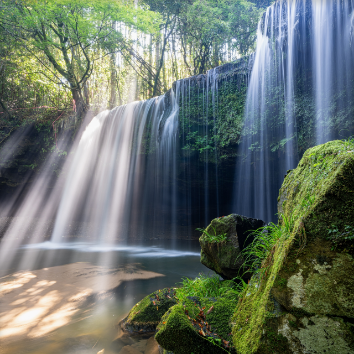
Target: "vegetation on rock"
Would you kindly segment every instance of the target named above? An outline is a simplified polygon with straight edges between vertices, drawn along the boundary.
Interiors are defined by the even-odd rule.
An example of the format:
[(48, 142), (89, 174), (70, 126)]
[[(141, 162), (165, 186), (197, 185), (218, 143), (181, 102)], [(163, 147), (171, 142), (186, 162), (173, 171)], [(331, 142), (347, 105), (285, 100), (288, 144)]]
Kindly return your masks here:
[(201, 247), (201, 263), (213, 270), (225, 279), (232, 279), (240, 275), (250, 276), (250, 274), (244, 274), (247, 270), (244, 266), (244, 259), (240, 252), (245, 246), (251, 242), (250, 234), (255, 230), (264, 224), (263, 221), (244, 217), (234, 214), (228, 216), (214, 219), (203, 233), (199, 240)]
[(225, 353), (232, 349), (230, 320), (237, 301), (237, 294), (231, 286), (230, 291), (226, 291), (223, 295), (217, 298), (187, 297), (181, 302), (170, 309), (163, 317), (157, 329), (156, 340), (162, 347), (177, 354), (188, 354), (193, 353), (197, 354), (208, 353)]
[(168, 309), (177, 303), (175, 296), (175, 289), (165, 288), (167, 289), (158, 290), (147, 296), (132, 308), (128, 316), (122, 321), (122, 327), (125, 331), (135, 333), (154, 333), (159, 322)]
[(211, 275), (207, 275), (201, 274), (194, 279), (184, 278), (181, 287), (176, 288), (176, 295), (179, 301), (182, 302), (188, 298), (192, 297), (205, 298), (215, 298), (223, 296), (227, 293), (229, 294), (234, 293), (234, 296), (237, 297), (241, 290), (242, 286), (230, 280), (220, 280), (220, 278), (217, 274)]
[[(301, 312), (300, 316), (307, 324), (312, 313), (319, 316), (318, 323), (326, 321), (325, 315), (346, 316), (352, 317), (353, 269), (354, 264), (346, 226), (353, 227), (353, 199), (351, 194), (354, 186), (353, 172), (354, 162), (354, 141), (333, 141), (308, 150), (295, 170), (291, 171), (286, 177), (280, 192), (279, 203), (279, 212), (284, 215), (278, 226), (273, 228), (279, 235), (263, 255), (259, 270), (241, 296), (233, 318), (233, 339), (237, 351), (242, 354), (257, 352), (264, 337), (263, 329), (268, 317), (274, 317), (270, 300), (271, 289), (277, 300), (290, 311)], [(338, 236), (340, 248), (330, 237), (328, 231), (334, 223), (341, 232)], [(320, 345), (306, 343), (303, 350), (319, 350)], [(332, 348), (343, 348), (338, 341), (333, 344)], [(289, 345), (296, 345), (288, 334)], [(299, 337), (307, 334), (300, 330)], [(351, 342), (346, 341), (346, 345), (348, 349)], [(339, 266), (345, 274), (340, 273)], [(286, 221), (293, 220), (292, 224)], [(283, 227), (283, 232), (278, 232)]]

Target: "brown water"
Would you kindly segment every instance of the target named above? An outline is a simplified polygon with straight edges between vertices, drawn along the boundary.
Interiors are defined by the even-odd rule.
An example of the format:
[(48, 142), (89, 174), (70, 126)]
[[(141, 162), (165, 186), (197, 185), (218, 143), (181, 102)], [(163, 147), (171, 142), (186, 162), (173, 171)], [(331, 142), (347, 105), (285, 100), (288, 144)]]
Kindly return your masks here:
[(193, 277), (208, 270), (199, 263), (198, 249), (180, 250), (171, 250), (155, 247), (118, 247), (81, 244), (54, 245), (47, 243), (19, 250), (14, 257), (1, 265), (2, 278), (0, 278), (0, 353), (5, 354), (15, 353), (42, 354), (89, 354), (93, 353), (108, 354), (118, 353), (123, 354), (157, 354), (157, 343), (152, 339), (141, 337), (131, 337), (121, 333), (118, 324), (135, 304), (147, 295), (158, 289), (175, 286), (184, 277)]

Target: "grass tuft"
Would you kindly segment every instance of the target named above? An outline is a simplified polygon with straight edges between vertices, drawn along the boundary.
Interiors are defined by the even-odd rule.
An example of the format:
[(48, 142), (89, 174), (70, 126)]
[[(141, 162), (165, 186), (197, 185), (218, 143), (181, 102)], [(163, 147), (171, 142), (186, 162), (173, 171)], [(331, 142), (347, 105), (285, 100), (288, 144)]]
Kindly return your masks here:
[(204, 229), (198, 228), (195, 230), (202, 232), (202, 235), (206, 235), (205, 236), (206, 241), (212, 243), (216, 243), (223, 242), (227, 240), (227, 233), (222, 234), (218, 235), (216, 233), (216, 228), (211, 225), (209, 226), (214, 230), (214, 235), (208, 232), (207, 229)]
[(238, 284), (231, 280), (221, 280), (217, 274), (207, 275), (200, 273), (199, 276), (194, 279), (185, 278), (184, 277), (180, 287), (176, 289), (176, 295), (179, 301), (183, 301), (188, 297), (211, 298), (215, 298), (220, 297), (226, 294), (226, 293), (235, 295), (235, 298), (242, 292), (246, 284), (242, 281)]

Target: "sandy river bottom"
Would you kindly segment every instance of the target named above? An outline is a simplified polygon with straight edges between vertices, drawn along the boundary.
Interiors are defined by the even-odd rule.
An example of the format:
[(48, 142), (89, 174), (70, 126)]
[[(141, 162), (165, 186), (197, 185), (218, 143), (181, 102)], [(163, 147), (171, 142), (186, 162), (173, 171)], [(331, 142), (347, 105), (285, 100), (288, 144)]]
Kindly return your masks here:
[(65, 247), (47, 243), (35, 245), (19, 250), (6, 265), (2, 265), (3, 275), (0, 279), (0, 353), (5, 354), (117, 354), (158, 354), (158, 348), (154, 338), (132, 337), (122, 333), (118, 325), (119, 321), (124, 318), (132, 307), (145, 296), (158, 289), (175, 286), (184, 277), (195, 277), (201, 272), (207, 272), (206, 268), (200, 264), (198, 250), (171, 250), (155, 247), (131, 247), (125, 248), (99, 247), (69, 244)]

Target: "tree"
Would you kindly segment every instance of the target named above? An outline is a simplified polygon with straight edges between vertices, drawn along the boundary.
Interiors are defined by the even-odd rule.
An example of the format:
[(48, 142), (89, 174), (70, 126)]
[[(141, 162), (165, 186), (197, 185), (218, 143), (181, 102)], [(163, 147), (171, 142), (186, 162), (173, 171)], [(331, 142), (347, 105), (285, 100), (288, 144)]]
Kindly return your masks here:
[(257, 7), (267, 1), (225, 0), (184, 0), (180, 1), (172, 0), (167, 1), (159, 0), (145, 0), (152, 10), (161, 13), (164, 21), (161, 29), (163, 41), (157, 68), (157, 77), (162, 66), (167, 42), (170, 36), (179, 40), (179, 45), (184, 64), (190, 75), (205, 73), (208, 69), (220, 65), (224, 62), (231, 59), (231, 50), (237, 51), (238, 55), (244, 55), (250, 53), (254, 48), (257, 27), (260, 16), (264, 9)]
[(119, 51), (123, 47), (127, 45), (126, 40), (123, 35), (112, 26), (115, 20), (137, 29), (154, 33), (158, 31), (159, 18), (156, 14), (142, 7), (135, 7), (133, 2), (123, 1), (93, 0), (19, 0), (15, 2), (11, 0), (5, 0), (0, 10), (0, 26), (7, 35), (21, 42), (24, 47), (44, 65), (37, 53), (44, 53), (51, 65), (46, 67), (55, 78), (71, 91), (78, 115), (82, 115), (88, 109), (83, 94), (83, 89), (94, 68), (95, 61), (99, 58), (96, 53), (98, 48), (106, 49), (106, 55)]
[[(176, 30), (177, 20), (183, 5), (183, 1), (173, 0), (165, 1), (167, 0), (146, 0), (146, 2), (150, 7), (152, 11), (162, 14), (162, 20), (160, 26), (160, 32), (162, 32), (158, 34), (157, 42), (158, 44), (156, 50), (156, 67), (153, 80), (153, 96), (161, 94), (160, 75), (162, 69), (165, 63), (164, 61), (165, 53), (167, 48), (168, 42), (170, 38)], [(160, 42), (162, 36), (161, 47), (160, 49)]]
[[(258, 8), (251, 2), (243, 0), (238, 0), (236, 1), (232, 1), (230, 5), (229, 18), (228, 16), (230, 34), (231, 33), (234, 40), (233, 45), (241, 55), (245, 55), (254, 49), (258, 24), (260, 17), (264, 10), (262, 7)], [(263, 4), (262, 0), (258, 2)]]

